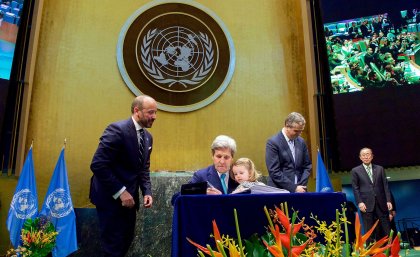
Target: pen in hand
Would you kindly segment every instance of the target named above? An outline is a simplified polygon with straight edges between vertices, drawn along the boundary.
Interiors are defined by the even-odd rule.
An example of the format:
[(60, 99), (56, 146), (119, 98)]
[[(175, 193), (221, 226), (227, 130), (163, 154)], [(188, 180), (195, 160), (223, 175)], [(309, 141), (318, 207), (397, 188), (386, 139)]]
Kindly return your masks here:
[(209, 188), (216, 188), (208, 181), (207, 180), (207, 184)]

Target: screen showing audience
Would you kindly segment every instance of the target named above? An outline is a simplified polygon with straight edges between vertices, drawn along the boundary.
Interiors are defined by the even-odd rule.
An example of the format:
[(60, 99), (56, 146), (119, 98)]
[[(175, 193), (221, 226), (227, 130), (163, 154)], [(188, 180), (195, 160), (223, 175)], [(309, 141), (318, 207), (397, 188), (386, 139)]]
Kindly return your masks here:
[(323, 35), (325, 48), (324, 50), (328, 72), (328, 96), (331, 100), (332, 124), (335, 132), (332, 140), (337, 153), (333, 159), (333, 167), (337, 170), (348, 170), (360, 163), (358, 155), (360, 149), (364, 147), (372, 148), (377, 162), (386, 167), (394, 167), (420, 165), (420, 152), (418, 148), (420, 140), (420, 119), (416, 117), (420, 112), (420, 1), (372, 0), (339, 0), (335, 1), (324, 0), (319, 2), (323, 29), (317, 35)]

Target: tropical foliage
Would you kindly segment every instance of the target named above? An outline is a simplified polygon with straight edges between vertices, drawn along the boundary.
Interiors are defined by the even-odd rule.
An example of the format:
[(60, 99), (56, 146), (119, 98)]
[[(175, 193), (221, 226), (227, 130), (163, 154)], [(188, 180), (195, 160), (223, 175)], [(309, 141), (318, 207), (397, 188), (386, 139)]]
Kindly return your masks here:
[[(357, 257), (372, 256), (381, 257), (398, 257), (400, 249), (399, 236), (392, 240), (392, 234), (372, 243), (367, 243), (378, 222), (369, 230), (366, 234), (362, 235), (359, 217), (356, 213), (355, 227), (356, 237), (352, 247), (349, 242), (348, 231), (349, 222), (345, 214), (346, 209), (343, 206), (341, 211), (336, 210), (336, 220), (329, 224), (324, 221), (319, 220), (317, 216), (312, 215), (309, 217), (315, 221), (315, 226), (310, 226), (305, 223), (305, 218), (299, 219), (297, 211), (293, 211), (292, 217), (289, 216), (288, 212), (287, 202), (272, 210), (264, 209), (266, 215), (268, 220), (267, 233), (262, 236), (254, 235), (249, 239), (242, 242), (236, 209), (234, 211), (235, 223), (237, 235), (237, 239), (221, 234), (215, 220), (213, 220), (213, 235), (215, 242), (215, 248), (209, 245), (203, 246), (188, 238), (186, 239), (198, 249), (198, 256), (204, 257), (206, 255), (214, 257), (293, 257), (301, 256), (308, 257), (350, 257), (348, 256)], [(317, 237), (322, 238), (324, 243), (318, 242)]]
[(17, 249), (13, 249), (8, 251), (7, 256), (20, 256), (43, 257), (48, 255), (52, 250), (55, 246), (56, 237), (58, 234), (50, 220), (45, 216), (41, 216), (33, 219), (27, 219), (24, 224), (21, 233), (22, 244)]

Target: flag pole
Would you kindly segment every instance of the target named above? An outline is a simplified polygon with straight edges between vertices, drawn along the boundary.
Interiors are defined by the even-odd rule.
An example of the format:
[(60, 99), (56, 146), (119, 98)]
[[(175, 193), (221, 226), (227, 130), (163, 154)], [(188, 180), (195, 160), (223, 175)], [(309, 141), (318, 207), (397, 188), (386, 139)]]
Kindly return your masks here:
[(65, 149), (66, 148), (67, 140), (65, 137), (64, 142), (63, 148)]

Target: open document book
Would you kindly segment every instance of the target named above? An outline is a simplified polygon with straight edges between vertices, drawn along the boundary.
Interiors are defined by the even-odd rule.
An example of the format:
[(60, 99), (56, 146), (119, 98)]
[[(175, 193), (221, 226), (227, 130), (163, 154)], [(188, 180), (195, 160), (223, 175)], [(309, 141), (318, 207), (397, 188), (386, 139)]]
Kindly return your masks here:
[(232, 193), (235, 194), (239, 193), (262, 194), (285, 193), (290, 193), (287, 190), (269, 186), (259, 182), (242, 182), (238, 188)]

